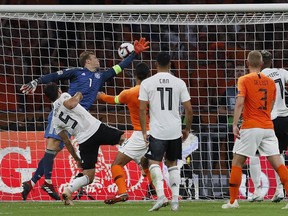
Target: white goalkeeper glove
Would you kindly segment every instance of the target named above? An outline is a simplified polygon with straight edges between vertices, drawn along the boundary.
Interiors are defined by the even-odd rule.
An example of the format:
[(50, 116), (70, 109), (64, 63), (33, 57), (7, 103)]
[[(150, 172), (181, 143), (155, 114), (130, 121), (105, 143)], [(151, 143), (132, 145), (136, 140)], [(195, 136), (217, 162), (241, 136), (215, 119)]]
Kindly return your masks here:
[(34, 93), (37, 87), (38, 82), (39, 80), (37, 79), (35, 79), (30, 82), (21, 86), (20, 91), (22, 91), (22, 93), (26, 94), (30, 94)]

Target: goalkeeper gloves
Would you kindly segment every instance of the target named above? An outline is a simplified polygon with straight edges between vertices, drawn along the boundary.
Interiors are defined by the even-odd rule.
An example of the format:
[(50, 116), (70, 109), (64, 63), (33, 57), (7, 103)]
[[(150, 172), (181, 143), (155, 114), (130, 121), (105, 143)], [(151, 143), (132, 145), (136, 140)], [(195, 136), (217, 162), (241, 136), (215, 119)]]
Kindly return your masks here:
[(149, 49), (149, 46), (148, 46), (150, 42), (145, 40), (147, 39), (142, 37), (141, 37), (139, 41), (137, 40), (134, 41), (134, 49), (136, 54), (139, 54), (145, 50)]
[(22, 91), (22, 93), (27, 94), (29, 94), (34, 93), (37, 87), (37, 85), (39, 81), (38, 79), (35, 79), (30, 82), (26, 84), (22, 85), (22, 88), (21, 86), (20, 91)]

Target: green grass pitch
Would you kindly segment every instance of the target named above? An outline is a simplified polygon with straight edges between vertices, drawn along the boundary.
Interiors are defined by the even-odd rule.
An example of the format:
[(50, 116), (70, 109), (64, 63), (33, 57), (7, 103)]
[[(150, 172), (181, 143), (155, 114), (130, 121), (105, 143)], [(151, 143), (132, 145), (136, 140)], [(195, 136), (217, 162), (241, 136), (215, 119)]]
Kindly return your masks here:
[(148, 212), (148, 209), (151, 208), (153, 203), (151, 201), (139, 202), (134, 202), (132, 201), (124, 203), (119, 203), (109, 206), (101, 202), (74, 202), (75, 206), (64, 206), (62, 202), (54, 202), (0, 202), (0, 215), (39, 216), (123, 216), (142, 216), (146, 215), (169, 216), (179, 215), (184, 216), (236, 216), (263, 216), (284, 215), (288, 215), (288, 209), (284, 210), (280, 208), (285, 206), (287, 202), (273, 203), (267, 201), (259, 203), (239, 202), (241, 208), (237, 209), (232, 209), (224, 210), (220, 208), (224, 201), (190, 201), (180, 202), (180, 208), (178, 212), (172, 212), (169, 206), (162, 208), (156, 212)]

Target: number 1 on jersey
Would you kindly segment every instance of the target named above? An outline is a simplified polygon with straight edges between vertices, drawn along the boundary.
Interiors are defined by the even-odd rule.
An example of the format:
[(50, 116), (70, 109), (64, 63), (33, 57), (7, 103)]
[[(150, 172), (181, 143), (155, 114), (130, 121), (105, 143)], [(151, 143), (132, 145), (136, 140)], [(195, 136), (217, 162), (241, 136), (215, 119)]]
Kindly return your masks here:
[(160, 93), (160, 96), (161, 110), (165, 110), (164, 101), (164, 91), (167, 92), (168, 92), (168, 110), (172, 110), (172, 88), (170, 87), (157, 87), (157, 91), (161, 92)]

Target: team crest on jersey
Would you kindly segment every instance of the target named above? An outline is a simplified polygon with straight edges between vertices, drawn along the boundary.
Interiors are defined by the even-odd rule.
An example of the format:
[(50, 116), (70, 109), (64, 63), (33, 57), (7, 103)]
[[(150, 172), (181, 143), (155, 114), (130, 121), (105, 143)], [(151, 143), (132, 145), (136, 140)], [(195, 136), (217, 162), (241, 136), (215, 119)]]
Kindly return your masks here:
[(100, 79), (100, 74), (99, 73), (95, 73), (94, 77), (95, 75), (95, 78)]
[(57, 71), (58, 76), (59, 75), (62, 75), (63, 74), (63, 70), (59, 70), (61, 71)]

